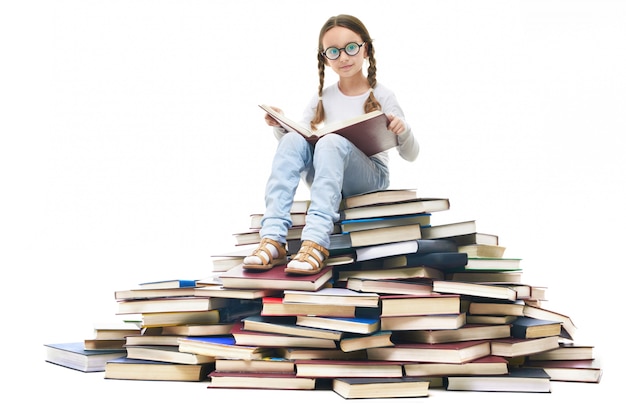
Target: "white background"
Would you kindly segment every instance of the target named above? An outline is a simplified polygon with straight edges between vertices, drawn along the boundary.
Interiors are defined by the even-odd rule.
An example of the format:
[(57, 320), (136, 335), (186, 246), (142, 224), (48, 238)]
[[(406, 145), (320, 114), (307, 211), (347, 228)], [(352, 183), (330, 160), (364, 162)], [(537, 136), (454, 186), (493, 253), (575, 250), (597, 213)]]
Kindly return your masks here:
[[(504, 406), (509, 401), (526, 413), (529, 407), (593, 411), (607, 398), (623, 368), (615, 340), (622, 332), (623, 251), (624, 143), (626, 139), (626, 3), (621, 1), (314, 1), (81, 1), (4, 1), (0, 7), (0, 261), (3, 286), (3, 346), (9, 395), (26, 391), (35, 398), (19, 407), (84, 414), (74, 402), (84, 398), (88, 408), (118, 412), (150, 410), (210, 413), (210, 408), (238, 405), (255, 414), (294, 412), (287, 404), (297, 401), (326, 412), (353, 411), (362, 415), (414, 405), (417, 411), (482, 408), (487, 401)], [(555, 384), (552, 395), (521, 395), (437, 392), (425, 399), (382, 401), (346, 401), (329, 392), (210, 391), (202, 384), (110, 381), (43, 363), (43, 344), (90, 338), (93, 322), (117, 318), (113, 293), (146, 281), (177, 278), (198, 279), (211, 275), (211, 256), (233, 249), (233, 233), (246, 230), (249, 214), (263, 208), (264, 185), (276, 143), (257, 104), (272, 104), (297, 117), (317, 87), (316, 50), (319, 28), (329, 16), (346, 12), (362, 18), (374, 39), (379, 81), (395, 90), (422, 150), (415, 164), (392, 157), (392, 187), (416, 187), (421, 196), (450, 198), (451, 210), (433, 216), (433, 224), (475, 219), (481, 232), (498, 234), (509, 256), (523, 258), (525, 282), (549, 287), (546, 307), (570, 316), (603, 361), (605, 372), (601, 385)], [(334, 74), (327, 72), (327, 83), (335, 82)]]

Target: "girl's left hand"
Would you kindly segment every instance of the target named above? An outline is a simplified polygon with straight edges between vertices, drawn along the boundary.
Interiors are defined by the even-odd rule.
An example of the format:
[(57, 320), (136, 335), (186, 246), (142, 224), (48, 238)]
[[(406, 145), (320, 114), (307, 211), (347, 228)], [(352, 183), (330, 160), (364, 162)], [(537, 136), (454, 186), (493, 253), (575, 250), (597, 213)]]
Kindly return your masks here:
[(392, 131), (394, 134), (398, 135), (402, 134), (405, 130), (405, 125), (403, 121), (399, 118), (395, 116), (392, 114), (387, 114), (387, 118), (388, 118), (390, 122), (388, 128), (388, 130)]

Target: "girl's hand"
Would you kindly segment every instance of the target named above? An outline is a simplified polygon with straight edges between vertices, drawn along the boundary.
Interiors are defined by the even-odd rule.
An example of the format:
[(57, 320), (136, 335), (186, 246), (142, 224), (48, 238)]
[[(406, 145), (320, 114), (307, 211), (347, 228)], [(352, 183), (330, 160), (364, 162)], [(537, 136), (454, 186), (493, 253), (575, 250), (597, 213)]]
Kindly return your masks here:
[(399, 118), (395, 116), (392, 114), (387, 114), (387, 118), (389, 119), (390, 123), (388, 127), (388, 130), (392, 131), (394, 134), (398, 135), (402, 134), (405, 130), (405, 125), (403, 121)]
[[(269, 126), (276, 127), (280, 126), (280, 124), (268, 113), (266, 113), (264, 117), (265, 121)], [(270, 106), (270, 108), (277, 112), (281, 114), (283, 114), (282, 110), (276, 107)]]

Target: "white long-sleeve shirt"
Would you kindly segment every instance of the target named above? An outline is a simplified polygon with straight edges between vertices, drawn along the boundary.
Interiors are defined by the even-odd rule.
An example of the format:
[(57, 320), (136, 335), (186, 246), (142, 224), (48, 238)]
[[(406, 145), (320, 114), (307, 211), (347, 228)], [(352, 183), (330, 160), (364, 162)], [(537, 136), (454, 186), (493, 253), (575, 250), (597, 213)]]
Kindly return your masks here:
[[(347, 96), (340, 91), (337, 82), (323, 90), (322, 98), (326, 117), (324, 123), (331, 124), (361, 115), (364, 111), (364, 103), (369, 95), (369, 91), (361, 95), (355, 96)], [(404, 113), (392, 91), (379, 83), (374, 89), (374, 95), (381, 105), (382, 113), (391, 114), (403, 120), (406, 130), (398, 138), (398, 144), (396, 148), (400, 156), (407, 161), (414, 161), (419, 153), (419, 144), (415, 139), (410, 127), (406, 121)], [(319, 98), (315, 95), (305, 109), (301, 121), (303, 125), (308, 126), (313, 119)], [(388, 150), (371, 156), (388, 166), (389, 159)], [(281, 128), (276, 128), (276, 135), (279, 139), (286, 132)]]

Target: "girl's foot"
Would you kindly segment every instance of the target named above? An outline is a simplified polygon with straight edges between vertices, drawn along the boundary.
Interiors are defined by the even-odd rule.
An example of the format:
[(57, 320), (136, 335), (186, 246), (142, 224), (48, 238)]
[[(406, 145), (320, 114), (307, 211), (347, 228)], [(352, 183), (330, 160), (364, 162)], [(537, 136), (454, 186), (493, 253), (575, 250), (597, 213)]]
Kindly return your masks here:
[(325, 263), (329, 255), (328, 250), (320, 245), (312, 241), (307, 240), (302, 242), (302, 244), (298, 252), (287, 265), (285, 272), (294, 274), (305, 275), (311, 275), (319, 273), (325, 265)]
[(268, 270), (277, 265), (283, 265), (287, 263), (287, 257), (285, 245), (268, 238), (263, 238), (258, 247), (251, 255), (244, 258), (243, 263), (243, 268), (249, 270), (258, 270), (263, 271)]

